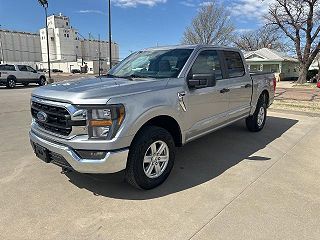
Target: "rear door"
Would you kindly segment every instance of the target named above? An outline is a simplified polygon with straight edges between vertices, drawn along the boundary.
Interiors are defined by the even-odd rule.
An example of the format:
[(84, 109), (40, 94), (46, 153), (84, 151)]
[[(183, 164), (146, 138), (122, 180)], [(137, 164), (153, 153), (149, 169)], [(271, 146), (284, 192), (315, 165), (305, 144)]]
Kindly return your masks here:
[(222, 94), (221, 91), (224, 87), (225, 83), (223, 80), (224, 76), (221, 62), (222, 60), (219, 51), (210, 49), (212, 50), (202, 50), (197, 56), (188, 73), (188, 79), (190, 75), (199, 74), (213, 74), (215, 77), (215, 85), (197, 89), (189, 89), (186, 93), (186, 102), (187, 108), (186, 115), (186, 119), (190, 128), (187, 133), (186, 140), (189, 141), (211, 130), (223, 122), (227, 120), (228, 102), (227, 94)]
[(224, 50), (223, 55), (224, 63), (226, 71), (228, 86), (227, 88), (229, 92), (228, 94), (229, 96), (229, 120), (231, 121), (248, 114), (250, 111), (251, 100), (252, 94), (252, 81), (250, 75), (246, 71), (246, 70), (242, 56), (239, 52), (230, 50)]

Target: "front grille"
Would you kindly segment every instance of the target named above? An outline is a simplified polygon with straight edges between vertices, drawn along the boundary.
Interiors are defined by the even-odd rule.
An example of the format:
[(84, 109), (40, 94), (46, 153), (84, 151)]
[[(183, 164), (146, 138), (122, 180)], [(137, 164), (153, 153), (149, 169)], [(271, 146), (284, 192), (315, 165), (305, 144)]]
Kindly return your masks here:
[[(41, 103), (36, 102), (32, 101), (31, 111), (32, 115), (38, 125), (45, 130), (64, 136), (68, 136), (71, 132), (72, 130), (72, 126), (68, 123), (71, 121), (71, 117), (69, 113), (65, 108), (57, 106), (53, 106)], [(47, 116), (47, 117), (45, 121), (41, 121), (39, 120), (37, 114), (40, 112), (44, 112)]]

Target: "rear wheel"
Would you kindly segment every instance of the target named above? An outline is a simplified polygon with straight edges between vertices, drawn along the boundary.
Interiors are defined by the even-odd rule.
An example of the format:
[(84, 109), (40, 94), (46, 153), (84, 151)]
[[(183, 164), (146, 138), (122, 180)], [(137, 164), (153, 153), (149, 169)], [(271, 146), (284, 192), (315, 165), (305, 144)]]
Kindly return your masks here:
[(14, 88), (16, 87), (16, 82), (14, 78), (9, 78), (7, 81), (6, 87), (9, 88), (13, 89)]
[(266, 122), (267, 112), (267, 103), (266, 99), (267, 99), (265, 94), (262, 94), (259, 99), (257, 105), (256, 109), (253, 115), (246, 118), (246, 125), (249, 131), (256, 132), (261, 131), (264, 127)]
[(154, 126), (147, 126), (140, 131), (134, 140), (130, 148), (126, 172), (126, 180), (135, 187), (147, 190), (157, 187), (165, 181), (173, 168), (175, 156), (175, 146), (174, 141), (170, 133), (166, 130), (162, 128)]
[(39, 81), (38, 85), (39, 83), (39, 86), (43, 86), (46, 85), (46, 81), (45, 77), (40, 77)]

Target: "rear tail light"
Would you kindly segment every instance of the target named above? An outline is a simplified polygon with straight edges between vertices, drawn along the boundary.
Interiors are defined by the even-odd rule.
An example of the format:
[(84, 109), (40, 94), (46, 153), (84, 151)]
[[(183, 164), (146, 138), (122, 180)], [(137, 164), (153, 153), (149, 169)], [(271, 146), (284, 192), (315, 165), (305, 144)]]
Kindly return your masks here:
[(277, 82), (275, 76), (273, 79), (273, 86), (275, 92), (276, 90)]

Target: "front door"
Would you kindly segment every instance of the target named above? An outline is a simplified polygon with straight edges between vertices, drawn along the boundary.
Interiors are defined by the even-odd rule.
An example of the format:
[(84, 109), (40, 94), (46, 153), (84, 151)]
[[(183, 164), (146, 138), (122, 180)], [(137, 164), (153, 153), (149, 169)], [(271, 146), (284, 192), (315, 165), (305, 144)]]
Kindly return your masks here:
[(38, 80), (39, 76), (36, 70), (29, 66), (27, 66), (28, 72), (29, 70), (30, 80), (34, 81), (37, 80)]
[(225, 83), (223, 80), (223, 75), (220, 53), (215, 50), (204, 50), (199, 53), (188, 74), (188, 78), (196, 74), (213, 74), (215, 77), (215, 85), (196, 89), (189, 89), (186, 91), (185, 102), (187, 110), (186, 115), (186, 120), (188, 129), (186, 136), (186, 141), (189, 141), (206, 133), (218, 126), (223, 122), (227, 120), (228, 100), (228, 95), (221, 91), (224, 87)]

